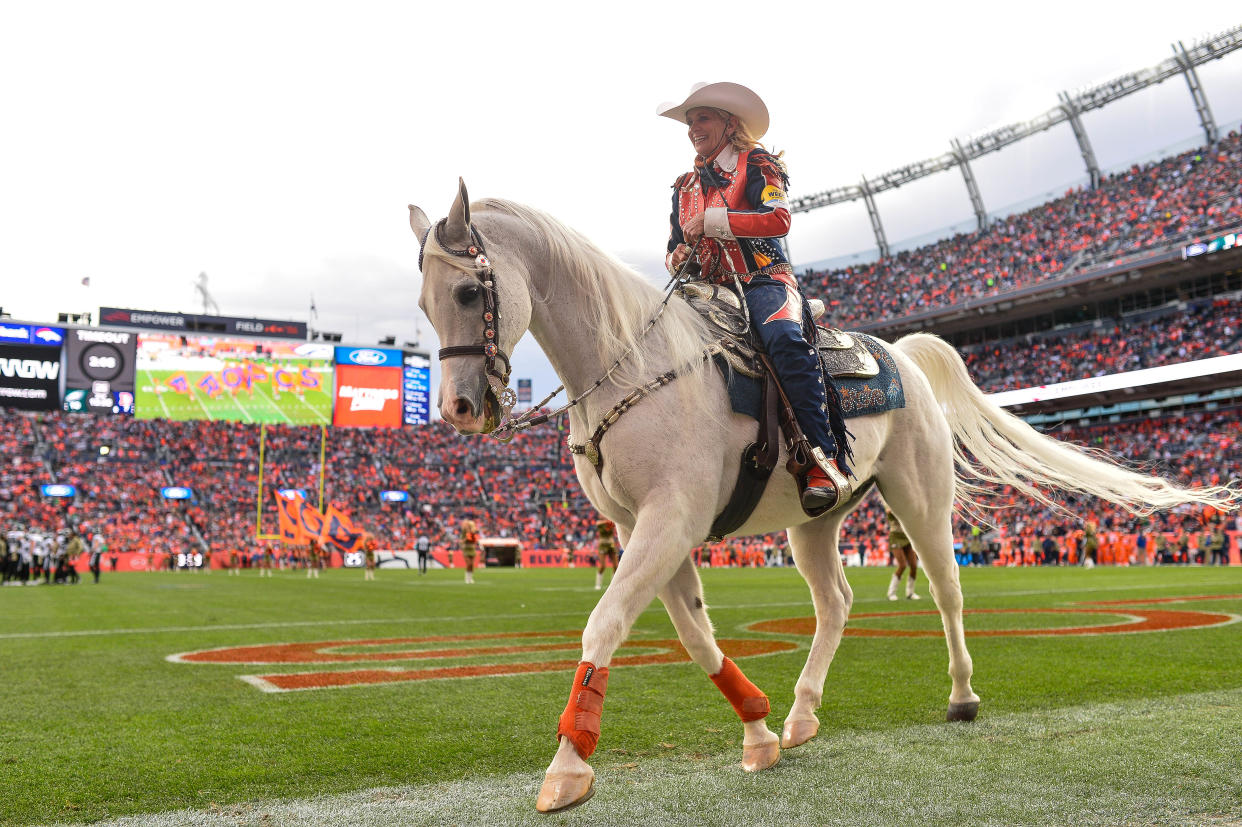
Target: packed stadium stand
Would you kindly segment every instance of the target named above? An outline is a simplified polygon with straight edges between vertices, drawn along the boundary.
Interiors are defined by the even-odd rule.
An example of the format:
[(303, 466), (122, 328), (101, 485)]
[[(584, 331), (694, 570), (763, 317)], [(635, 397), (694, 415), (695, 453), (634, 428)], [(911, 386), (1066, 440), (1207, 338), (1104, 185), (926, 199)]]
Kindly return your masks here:
[[(861, 266), (800, 274), (807, 293), (827, 298), (830, 323), (892, 337), (915, 330), (934, 330), (959, 346), (975, 379), (986, 392), (1010, 391), (1238, 353), (1242, 337), (1242, 246), (1228, 245), (1206, 255), (1186, 255), (1189, 245), (1242, 228), (1242, 138), (1233, 130), (1217, 144), (1115, 173), (1094, 190), (1079, 190), (983, 229)], [(278, 528), (270, 492), (261, 523), (255, 524), (261, 471), (266, 492), (285, 487), (318, 492), (322, 475), (325, 497), (376, 535), (382, 549), (409, 549), (423, 533), (438, 547), (451, 546), (458, 522), (473, 516), (486, 536), (518, 538), (530, 546), (551, 549), (585, 547), (592, 541), (596, 516), (577, 484), (561, 427), (555, 423), (522, 433), (509, 444), (457, 437), (444, 423), (396, 429), (328, 428), (322, 447), (320, 427), (268, 426), (261, 465), (258, 427), (230, 422), (148, 420), (67, 413), (22, 413), (0, 408), (0, 532), (15, 525), (51, 534), (69, 526), (105, 534), (112, 549), (135, 550), (196, 544), (218, 552), (253, 551), (256, 533), (271, 534)], [(1055, 436), (1109, 452), (1185, 484), (1215, 484), (1242, 476), (1242, 376), (1235, 370), (1177, 385), (1081, 395), (1056, 404), (1025, 404), (1012, 409)], [(996, 493), (996, 528), (963, 523), (955, 528), (959, 541), (986, 536), (992, 562), (1030, 562), (1030, 550), (1047, 538), (1071, 558), (1087, 521), (1120, 537), (1172, 531), (1192, 550), (1207, 523), (1202, 512), (1167, 513), (1143, 520), (1091, 501), (1068, 499), (1063, 510), (1049, 509), (1003, 490)], [(841, 549), (861, 562), (883, 562), (885, 523), (881, 502), (874, 495), (846, 521)], [(785, 538), (773, 535), (724, 543), (698, 552), (703, 565), (786, 563)], [(76, 485), (78, 497), (50, 500), (39, 492), (46, 482)], [(193, 487), (195, 499), (182, 502), (161, 499), (159, 489), (167, 484)], [(408, 503), (381, 503), (379, 490), (409, 490)]]

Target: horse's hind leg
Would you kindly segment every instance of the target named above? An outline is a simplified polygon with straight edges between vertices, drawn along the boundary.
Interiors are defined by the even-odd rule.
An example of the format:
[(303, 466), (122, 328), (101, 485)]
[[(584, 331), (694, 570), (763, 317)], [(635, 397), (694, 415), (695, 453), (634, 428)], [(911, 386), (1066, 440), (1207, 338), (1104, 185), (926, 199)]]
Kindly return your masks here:
[(962, 616), (963, 603), (958, 568), (953, 555), (951, 461), (946, 459), (944, 465), (949, 479), (934, 480), (934, 473), (904, 477), (898, 483), (888, 479), (881, 486), (883, 496), (898, 518), (916, 553), (930, 585), (930, 590), (941, 615), (949, 656), (949, 672), (953, 683), (947, 717), (951, 721), (971, 721), (978, 715), (979, 698), (971, 688), (973, 665), (966, 646)]
[(838, 533), (846, 512), (842, 511), (789, 529), (788, 534), (797, 568), (809, 585), (816, 614), (816, 628), (806, 662), (795, 688), (795, 700), (784, 723), (781, 746), (787, 748), (801, 744), (818, 734), (819, 724), (815, 711), (820, 706), (827, 672), (840, 642), (852, 602), (852, 590), (846, 580), (838, 548)]
[(777, 737), (766, 726), (767, 700), (740, 672), (731, 662), (726, 664), (724, 655), (717, 645), (702, 594), (701, 581), (692, 560), (686, 558), (672, 579), (658, 593), (677, 631), (679, 638), (692, 658), (728, 696), (740, 682), (747, 696), (738, 704), (744, 727), (743, 756), (742, 767), (748, 771), (758, 771), (774, 765), (779, 759), (779, 745)]

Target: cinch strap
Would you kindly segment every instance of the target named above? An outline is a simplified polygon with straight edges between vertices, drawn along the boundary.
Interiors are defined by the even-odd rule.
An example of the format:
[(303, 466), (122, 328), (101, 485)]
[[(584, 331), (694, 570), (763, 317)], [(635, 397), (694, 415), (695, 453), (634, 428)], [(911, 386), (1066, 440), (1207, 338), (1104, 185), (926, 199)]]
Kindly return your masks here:
[(568, 737), (581, 758), (586, 759), (593, 753), (599, 740), (602, 706), (606, 689), (609, 669), (605, 668), (596, 668), (593, 664), (583, 661), (578, 666), (567, 705), (559, 720), (557, 735)]
[(745, 676), (732, 660), (726, 656), (723, 659), (721, 671), (717, 674), (709, 677), (731, 704), (741, 720), (747, 722), (763, 719), (769, 714), (770, 706), (767, 696), (752, 683)]

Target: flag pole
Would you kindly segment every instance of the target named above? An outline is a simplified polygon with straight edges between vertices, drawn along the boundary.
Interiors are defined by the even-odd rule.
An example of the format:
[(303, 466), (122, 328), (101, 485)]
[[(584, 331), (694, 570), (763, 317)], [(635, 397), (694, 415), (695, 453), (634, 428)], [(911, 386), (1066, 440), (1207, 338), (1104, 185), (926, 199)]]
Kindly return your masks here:
[(319, 483), (319, 509), (320, 513), (324, 513), (325, 464), (326, 450), (326, 426), (321, 424), (321, 445), (320, 460)]
[(261, 423), (260, 433), (259, 460), (258, 489), (256, 515), (256, 541), (262, 536), (261, 526), (261, 522), (263, 506), (263, 485), (265, 442), (265, 435), (266, 423)]

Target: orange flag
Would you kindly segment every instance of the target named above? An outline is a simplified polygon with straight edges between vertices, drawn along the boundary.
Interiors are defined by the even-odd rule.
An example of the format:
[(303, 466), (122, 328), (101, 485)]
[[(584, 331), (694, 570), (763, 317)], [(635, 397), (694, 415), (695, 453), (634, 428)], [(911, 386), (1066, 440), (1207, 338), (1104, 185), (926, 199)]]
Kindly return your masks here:
[(282, 540), (288, 543), (297, 544), (305, 542), (305, 535), (300, 517), (300, 511), (304, 502), (301, 497), (289, 498), (278, 494), (276, 498), (278, 507), (279, 525), (279, 533)]

